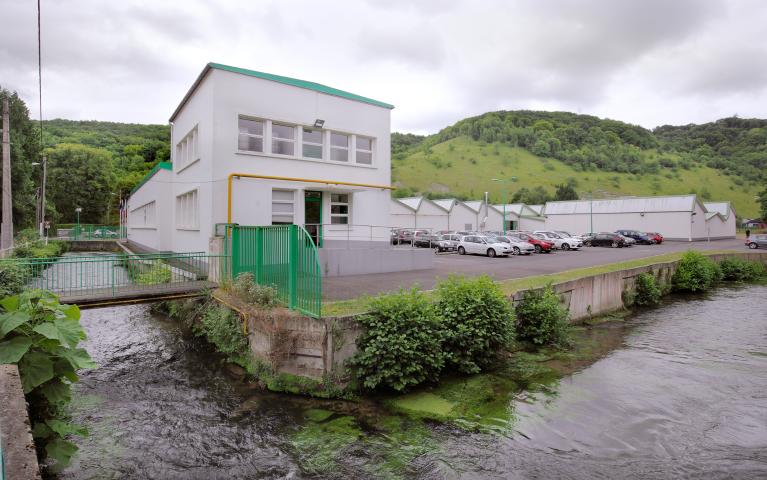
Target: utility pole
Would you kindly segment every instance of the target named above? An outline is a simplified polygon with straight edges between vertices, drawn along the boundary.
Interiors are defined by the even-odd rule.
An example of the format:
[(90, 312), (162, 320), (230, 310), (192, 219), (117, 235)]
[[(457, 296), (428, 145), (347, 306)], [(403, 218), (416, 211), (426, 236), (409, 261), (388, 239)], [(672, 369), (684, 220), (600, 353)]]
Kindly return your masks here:
[(43, 154), (42, 161), (42, 174), (41, 197), (41, 202), (40, 225), (40, 237), (47, 237), (47, 230), (45, 229), (46, 203), (46, 192), (47, 170), (47, 157)]
[(10, 134), (9, 105), (8, 96), (3, 97), (2, 112), (2, 120), (3, 124), (2, 141), (2, 232), (0, 232), (0, 251), (4, 257), (13, 246), (12, 194), (11, 187)]

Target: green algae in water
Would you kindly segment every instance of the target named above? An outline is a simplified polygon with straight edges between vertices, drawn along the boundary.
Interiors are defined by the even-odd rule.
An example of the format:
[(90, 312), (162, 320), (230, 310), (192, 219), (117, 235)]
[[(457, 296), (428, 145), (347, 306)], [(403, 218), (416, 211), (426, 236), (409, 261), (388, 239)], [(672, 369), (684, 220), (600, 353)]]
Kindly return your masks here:
[(458, 405), (434, 393), (422, 391), (401, 396), (396, 398), (389, 403), (393, 409), (407, 414), (414, 418), (428, 418), (438, 420), (445, 420), (453, 418), (451, 411)]
[(342, 416), (337, 418), (320, 423), (312, 422), (308, 423), (291, 438), (291, 443), (298, 455), (299, 462), (304, 472), (312, 474), (327, 474), (333, 472), (337, 465), (339, 456), (344, 450), (362, 437), (363, 433), (353, 416)]
[(377, 478), (390, 479), (396, 479), (413, 478), (416, 474), (410, 470), (413, 460), (419, 457), (436, 451), (435, 442), (430, 430), (420, 420), (412, 420), (398, 416), (386, 416), (379, 419), (375, 425), (376, 433), (365, 438), (366, 451), (370, 453), (372, 462), (365, 468)]
[(326, 420), (332, 416), (334, 412), (328, 410), (318, 409), (309, 409), (304, 412), (304, 417), (309, 420), (313, 422), (321, 422)]

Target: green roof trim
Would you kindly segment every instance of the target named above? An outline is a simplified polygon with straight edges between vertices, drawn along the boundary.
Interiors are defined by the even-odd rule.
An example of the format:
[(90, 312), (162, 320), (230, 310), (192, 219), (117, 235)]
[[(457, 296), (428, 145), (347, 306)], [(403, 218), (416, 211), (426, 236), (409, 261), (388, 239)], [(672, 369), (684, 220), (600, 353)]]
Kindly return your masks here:
[(369, 98), (317, 83), (283, 76), (236, 67), (210, 62), (204, 68), (171, 116), (168, 122), (173, 122), (176, 117), (208, 72), (212, 69), (222, 70), (263, 79), (314, 91), (376, 106), (389, 109), (394, 109), (393, 105)]
[(210, 62), (207, 67), (241, 74), (277, 82), (326, 94), (370, 104), (389, 109), (394, 109), (393, 105), (383, 102), (313, 82), (277, 75)]
[(148, 172), (136, 187), (131, 190), (131, 196), (142, 187), (146, 183), (161, 169), (172, 171), (172, 162), (160, 162)]

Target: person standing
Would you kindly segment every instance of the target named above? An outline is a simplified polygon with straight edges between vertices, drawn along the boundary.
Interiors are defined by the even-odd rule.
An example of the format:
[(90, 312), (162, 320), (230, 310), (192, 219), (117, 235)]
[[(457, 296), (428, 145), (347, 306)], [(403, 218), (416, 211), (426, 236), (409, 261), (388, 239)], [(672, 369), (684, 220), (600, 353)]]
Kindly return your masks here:
[(747, 241), (750, 237), (750, 229), (748, 229), (745, 231), (746, 237), (746, 239)]

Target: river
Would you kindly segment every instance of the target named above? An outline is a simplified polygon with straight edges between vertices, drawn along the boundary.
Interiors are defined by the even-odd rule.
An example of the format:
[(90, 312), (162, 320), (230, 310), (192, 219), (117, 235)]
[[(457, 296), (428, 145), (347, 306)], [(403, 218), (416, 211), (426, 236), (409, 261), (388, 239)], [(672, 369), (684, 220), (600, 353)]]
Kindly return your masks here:
[[(205, 344), (174, 322), (151, 312), (147, 305), (85, 310), (81, 320), (89, 336), (85, 346), (101, 368), (83, 373), (73, 396), (73, 416), (90, 429), (90, 437), (78, 441), (81, 450), (61, 479), (119, 478), (166, 479), (269, 478), (585, 478), (767, 478), (767, 286), (722, 287), (705, 296), (670, 298), (661, 306), (597, 328), (599, 342), (612, 346), (597, 358), (564, 375), (533, 375), (529, 383), (495, 382), (486, 406), (453, 422), (444, 423), (392, 413), (386, 402), (360, 403), (321, 401), (261, 392), (233, 378)], [(487, 379), (481, 376), (459, 383), (466, 389)], [(443, 396), (456, 402), (455, 393)]]

